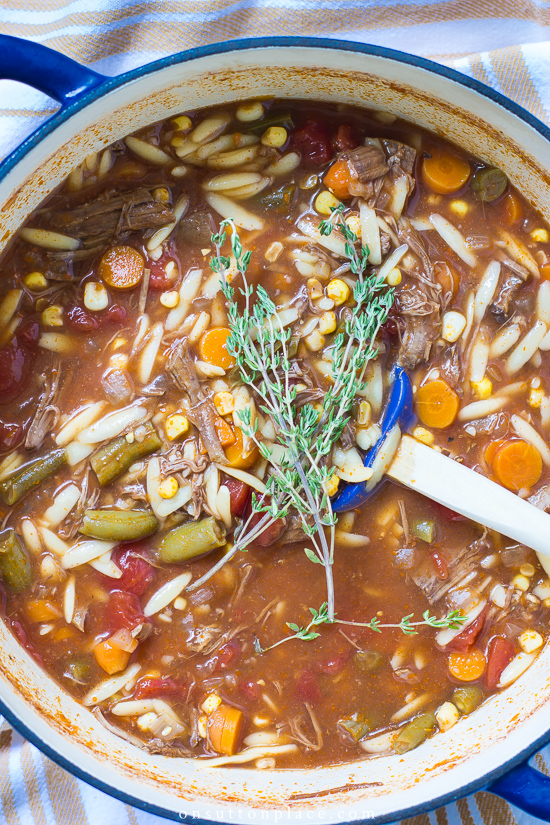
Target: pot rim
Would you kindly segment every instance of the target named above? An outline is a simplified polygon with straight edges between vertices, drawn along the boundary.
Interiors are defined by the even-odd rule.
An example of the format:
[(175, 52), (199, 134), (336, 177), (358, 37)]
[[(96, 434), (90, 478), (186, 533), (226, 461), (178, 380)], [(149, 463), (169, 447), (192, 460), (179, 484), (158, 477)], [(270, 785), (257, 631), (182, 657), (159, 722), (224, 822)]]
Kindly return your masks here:
[[(202, 58), (235, 52), (284, 48), (317, 49), (354, 52), (419, 68), (464, 87), (492, 101), (532, 128), (550, 143), (550, 128), (523, 107), (485, 84), (454, 69), (420, 56), (385, 47), (336, 39), (291, 36), (236, 39), (194, 48), (172, 54), (113, 77), (106, 76), (103, 82), (80, 95), (71, 103), (64, 106), (27, 137), (0, 163), (0, 182), (4, 179), (42, 140), (77, 113), (96, 101), (126, 84), (167, 68)], [(205, 820), (175, 811), (133, 796), (117, 788), (115, 782), (109, 784), (77, 765), (55, 750), (37, 734), (0, 699), (0, 713), (22, 736), (63, 769), (109, 796), (147, 812), (174, 821), (186, 821), (188, 816), (197, 825), (223, 825), (212, 820)], [(461, 786), (458, 790), (442, 794), (429, 801), (386, 814), (375, 815), (370, 821), (374, 823), (390, 823), (438, 808), (477, 791), (486, 789), (489, 785), (529, 759), (537, 751), (550, 742), (550, 728), (536, 739), (497, 768)]]

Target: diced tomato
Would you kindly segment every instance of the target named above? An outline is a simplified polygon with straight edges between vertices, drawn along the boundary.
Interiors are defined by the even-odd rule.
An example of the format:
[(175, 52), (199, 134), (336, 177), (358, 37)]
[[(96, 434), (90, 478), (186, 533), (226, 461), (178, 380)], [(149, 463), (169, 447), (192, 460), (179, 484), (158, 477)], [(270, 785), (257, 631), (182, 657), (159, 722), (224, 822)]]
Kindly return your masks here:
[(448, 567), (446, 562), (443, 556), (436, 550), (434, 550), (431, 555), (436, 572), (437, 578), (442, 581), (448, 579)]
[(127, 318), (127, 312), (125, 308), (118, 304), (113, 304), (99, 314), (100, 316), (99, 320), (100, 326), (107, 324), (120, 324)]
[(361, 141), (356, 128), (349, 124), (341, 124), (338, 128), (337, 132), (333, 140), (333, 145), (338, 152), (343, 152), (352, 150), (358, 147)]
[(0, 349), (0, 404), (6, 404), (16, 399), (24, 390), (31, 374), (34, 361), (34, 353), (27, 347), (20, 344), (16, 337), (10, 344)]
[(293, 133), (291, 137), (291, 147), (300, 153), (304, 163), (309, 163), (315, 165), (322, 165), (328, 162), (332, 158), (333, 152), (328, 127), (321, 120), (315, 119), (308, 119), (304, 125)]
[(256, 701), (260, 698), (262, 689), (258, 682), (254, 680), (248, 679), (240, 682), (238, 686), (241, 691), (251, 700)]
[(166, 676), (160, 677), (151, 677), (143, 676), (136, 684), (133, 696), (134, 699), (143, 699), (152, 697), (181, 695), (187, 692), (188, 685), (179, 684), (170, 677)]
[[(267, 547), (275, 543), (286, 527), (286, 519), (276, 519), (259, 534), (254, 540), (255, 543), (263, 547)], [(257, 525), (265, 515), (265, 513), (254, 513), (251, 518), (249, 524), (249, 529), (251, 529)]]
[(148, 265), (150, 270), (149, 289), (156, 290), (166, 290), (173, 286), (174, 280), (167, 275), (165, 269), (168, 263), (174, 260), (164, 254), (158, 261), (148, 261)]
[(32, 318), (27, 318), (20, 326), (17, 330), (17, 338), (21, 341), (22, 345), (32, 349), (36, 346), (40, 333), (40, 329), (38, 321)]
[(242, 516), (249, 501), (251, 492), (251, 487), (240, 480), (226, 476), (222, 483), (229, 489), (230, 499), (230, 507), (232, 516), (237, 517)]
[(318, 672), (330, 675), (334, 675), (340, 672), (345, 666), (353, 654), (353, 650), (350, 646), (349, 650), (347, 649), (332, 654), (320, 661), (315, 666), (315, 670)]
[(439, 503), (435, 501), (432, 501), (433, 508), (434, 508), (438, 516), (448, 522), (455, 522), (464, 521), (468, 519), (461, 514), (454, 511)]
[(83, 307), (73, 303), (65, 309), (65, 315), (66, 325), (69, 330), (76, 332), (88, 332), (96, 330), (100, 327), (97, 317)]
[(484, 609), (482, 613), (467, 627), (450, 642), (445, 647), (446, 651), (464, 652), (475, 643), (482, 631), (484, 626), (487, 609)]
[(115, 580), (109, 580), (116, 589), (128, 592), (138, 596), (142, 595), (155, 578), (155, 570), (152, 566), (143, 556), (147, 551), (147, 546), (145, 542), (130, 543), (117, 547), (113, 554), (113, 561), (122, 571), (122, 578)]
[(501, 674), (514, 657), (515, 653), (514, 647), (511, 641), (504, 637), (496, 636), (490, 640), (487, 650), (487, 665), (485, 677), (487, 689), (494, 689), (497, 687)]
[(321, 700), (322, 696), (317, 678), (311, 670), (304, 670), (300, 675), (295, 685), (294, 692), (297, 697), (303, 701), (313, 704), (318, 702)]
[(4, 451), (13, 449), (19, 444), (23, 436), (23, 429), (19, 424), (4, 422), (0, 421), (0, 451)]
[(226, 669), (239, 658), (242, 652), (242, 648), (239, 642), (233, 639), (221, 647), (217, 654), (217, 663), (214, 670), (222, 670)]
[(131, 631), (141, 624), (147, 624), (148, 620), (143, 614), (140, 602), (137, 596), (133, 593), (116, 590), (111, 593), (109, 601), (107, 604), (107, 616), (110, 632), (113, 633), (122, 628), (125, 628)]

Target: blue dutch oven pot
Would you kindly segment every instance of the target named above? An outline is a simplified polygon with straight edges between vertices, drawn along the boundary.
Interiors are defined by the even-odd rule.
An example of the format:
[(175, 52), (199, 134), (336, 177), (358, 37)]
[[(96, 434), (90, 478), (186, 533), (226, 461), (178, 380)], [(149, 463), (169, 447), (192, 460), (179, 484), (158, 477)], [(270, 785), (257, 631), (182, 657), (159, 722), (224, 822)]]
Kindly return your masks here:
[[(97, 149), (150, 122), (188, 108), (222, 102), (215, 74), (221, 74), (230, 101), (271, 93), (301, 97), (371, 103), (440, 130), (503, 167), (520, 188), (536, 190), (535, 204), (541, 209), (550, 204), (550, 130), (525, 110), (478, 82), (430, 61), (392, 50), (341, 41), (288, 37), (233, 41), (179, 53), (114, 78), (105, 77), (44, 46), (2, 35), (0, 39), (0, 78), (26, 83), (61, 103), (61, 110), (25, 140), (0, 166), (0, 237), (4, 241), (63, 177), (89, 152), (88, 138)], [(305, 818), (302, 808), (322, 822), (391, 822), (442, 805), (481, 789), (494, 793), (532, 815), (550, 823), (550, 779), (528, 765), (528, 759), (550, 740), (550, 712), (538, 708), (550, 704), (548, 678), (526, 675), (516, 697), (510, 694), (515, 716), (509, 720), (505, 702), (487, 728), (487, 751), (471, 729), (462, 728), (462, 738), (474, 737), (466, 749), (460, 747), (460, 736), (439, 735), (413, 753), (410, 763), (396, 756), (376, 779), (383, 758), (351, 765), (303, 772), (230, 771), (181, 767), (182, 760), (167, 760), (186, 776), (178, 789), (175, 772), (160, 757), (147, 757), (104, 731), (29, 660), (2, 624), (0, 631), (0, 711), (18, 731), (63, 768), (109, 794), (145, 810), (178, 821), (211, 822), (233, 820), (236, 808), (245, 809), (244, 818), (290, 823)], [(396, 370), (390, 401), (384, 417), (384, 435), (398, 422), (406, 428), (411, 412), (410, 386), (404, 374)], [(427, 794), (421, 789), (441, 765), (424, 763), (420, 756), (434, 743), (449, 762)], [(360, 491), (350, 484), (336, 502), (341, 510), (355, 504)], [(383, 797), (358, 796), (359, 791), (384, 785), (386, 780), (392, 792)], [(45, 169), (53, 178), (32, 187), (34, 168)], [(416, 787), (406, 788), (398, 770), (402, 762)], [(462, 768), (470, 749), (477, 756), (473, 772)], [(108, 139), (105, 125), (95, 126), (106, 112), (113, 127)], [(50, 162), (57, 152), (70, 155), (64, 166)], [(476, 711), (474, 728), (483, 733), (484, 719)], [(485, 148), (483, 133), (489, 135), (490, 149)], [(126, 107), (132, 109), (130, 116), (118, 114)], [(141, 83), (144, 103), (139, 104)], [(284, 79), (294, 70), (292, 82)], [(70, 143), (78, 132), (80, 142)], [(536, 677), (541, 685), (532, 689)]]

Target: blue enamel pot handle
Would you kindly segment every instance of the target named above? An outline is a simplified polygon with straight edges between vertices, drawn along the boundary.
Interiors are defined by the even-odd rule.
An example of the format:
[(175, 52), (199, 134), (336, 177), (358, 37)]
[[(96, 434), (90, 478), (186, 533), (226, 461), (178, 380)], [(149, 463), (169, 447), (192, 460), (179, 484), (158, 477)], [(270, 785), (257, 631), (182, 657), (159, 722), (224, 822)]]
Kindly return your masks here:
[(18, 81), (39, 90), (65, 106), (79, 99), (82, 95), (103, 83), (108, 78), (83, 66), (62, 54), (45, 46), (7, 35), (0, 35), (0, 79), (8, 79)]
[[(39, 44), (6, 35), (0, 34), (0, 79), (9, 79), (24, 83), (44, 93), (57, 101), (64, 107), (79, 100), (84, 94), (103, 84), (108, 78), (83, 66), (62, 54)], [(496, 794), (530, 814), (550, 823), (550, 779), (524, 762), (487, 786), (485, 790)], [(36, 737), (18, 720), (13, 720), (23, 735), (36, 742)]]

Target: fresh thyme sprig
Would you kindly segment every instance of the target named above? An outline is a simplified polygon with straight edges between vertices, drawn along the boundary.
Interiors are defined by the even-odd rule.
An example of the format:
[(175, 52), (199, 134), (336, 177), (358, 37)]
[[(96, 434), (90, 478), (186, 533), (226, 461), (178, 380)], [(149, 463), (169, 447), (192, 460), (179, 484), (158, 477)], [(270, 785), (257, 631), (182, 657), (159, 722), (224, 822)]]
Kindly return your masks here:
[(380, 633), (385, 629), (395, 628), (400, 630), (405, 635), (417, 635), (417, 627), (426, 626), (438, 629), (446, 628), (458, 630), (468, 618), (457, 610), (450, 611), (446, 616), (439, 618), (430, 614), (429, 610), (424, 611), (423, 620), (412, 622), (413, 613), (403, 617), (399, 623), (382, 623), (378, 617), (374, 617), (368, 622), (358, 622), (341, 620), (336, 618), (330, 619), (328, 613), (326, 602), (321, 605), (319, 611), (309, 607), (313, 619), (305, 626), (300, 626), (294, 623), (286, 623), (292, 633), (267, 648), (263, 648), (257, 637), (255, 641), (255, 653), (261, 654), (273, 649), (284, 643), (295, 640), (311, 641), (322, 635), (312, 628), (325, 624), (338, 624), (365, 628)]
[(358, 252), (356, 245), (359, 238), (344, 220), (344, 206), (341, 202), (337, 207), (332, 208), (332, 213), (328, 219), (322, 221), (319, 225), (319, 230), (321, 235), (327, 236), (331, 234), (334, 228), (339, 229), (345, 240), (345, 251), (349, 261), (351, 272), (358, 276), (359, 281), (362, 281), (364, 273), (368, 264), (368, 258), (370, 251), (367, 245), (361, 245)]
[[(263, 287), (251, 288), (246, 279), (251, 253), (244, 251), (233, 220), (222, 220), (219, 232), (211, 236), (217, 252), (211, 261), (211, 269), (220, 275), (228, 309), (230, 334), (225, 347), (234, 356), (241, 380), (251, 388), (259, 403), (260, 410), (272, 420), (276, 435), (276, 445), (268, 445), (259, 438), (251, 407), (239, 411), (240, 425), (246, 437), (255, 443), (270, 467), (264, 495), (253, 495), (252, 515), (235, 533), (236, 541), (227, 559), (248, 545), (259, 533), (252, 519), (255, 514), (263, 514), (260, 532), (292, 511), (298, 515), (303, 530), (314, 548), (304, 548), (308, 559), (324, 566), (327, 586), (326, 612), (330, 622), (334, 617), (334, 588), (331, 568), (334, 558), (334, 529), (336, 522), (326, 484), (335, 471), (331, 461), (332, 450), (349, 420), (353, 401), (365, 388), (364, 378), (366, 367), (378, 352), (374, 342), (393, 302), (393, 291), (376, 275), (365, 277), (369, 249), (356, 250), (357, 237), (343, 220), (341, 211), (335, 210), (331, 218), (321, 224), (322, 234), (329, 235), (336, 223), (346, 238), (346, 250), (351, 270), (358, 278), (353, 290), (354, 306), (345, 310), (340, 331), (334, 338), (326, 355), (332, 362), (332, 383), (324, 397), (322, 414), (310, 404), (296, 405), (297, 390), (291, 376), (292, 366), (290, 352), (291, 326), (285, 327), (275, 304)], [(239, 289), (245, 306), (239, 308), (233, 286), (229, 283), (228, 272), (236, 270), (243, 280)], [(228, 228), (230, 232), (232, 257), (222, 254)], [(193, 587), (202, 583), (225, 562), (221, 561)]]

